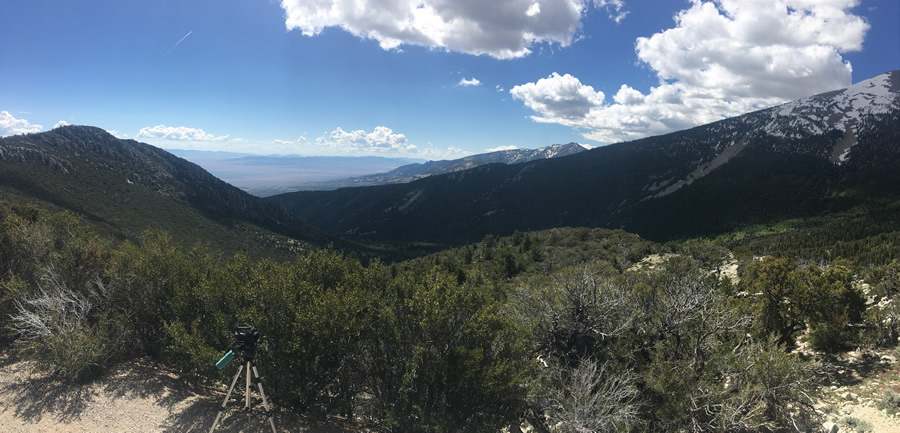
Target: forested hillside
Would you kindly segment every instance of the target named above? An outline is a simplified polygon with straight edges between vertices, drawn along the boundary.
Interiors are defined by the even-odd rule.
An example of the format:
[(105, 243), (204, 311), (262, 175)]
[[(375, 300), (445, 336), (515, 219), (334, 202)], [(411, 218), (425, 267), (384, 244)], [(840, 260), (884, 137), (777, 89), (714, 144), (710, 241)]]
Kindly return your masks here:
[(562, 228), (501, 238), (490, 236), (475, 244), (402, 263), (361, 265), (358, 260), (329, 250), (304, 253), (285, 263), (200, 249), (184, 250), (166, 233), (146, 233), (139, 243), (112, 243), (97, 235), (75, 216), (8, 202), (0, 207), (0, 277), (3, 344), (61, 378), (88, 380), (120, 360), (151, 354), (200, 384), (221, 382), (230, 373), (218, 371), (213, 364), (231, 344), (234, 327), (254, 323), (263, 336), (257, 359), (265, 368), (274, 401), (318, 420), (345, 419), (374, 430), (403, 432), (492, 431), (526, 421), (541, 431), (782, 431), (814, 428), (821, 421), (811, 399), (828, 381), (817, 360), (790, 353), (798, 338), (824, 353), (855, 347), (893, 347), (900, 333), (896, 304), (900, 291), (900, 262), (869, 265), (865, 255), (810, 262), (782, 256), (755, 258), (746, 244), (731, 250), (716, 242), (656, 244), (621, 231)]
[(657, 241), (680, 240), (700, 236), (715, 236), (757, 224), (775, 224), (788, 219), (819, 217), (855, 208), (864, 213), (883, 214), (896, 203), (900, 155), (900, 72), (890, 72), (847, 88), (675, 133), (605, 146), (562, 158), (511, 165), (487, 165), (465, 171), (431, 177), (407, 184), (285, 194), (268, 198), (324, 231), (366, 242), (434, 242), (457, 245), (479, 240), (488, 234), (501, 235), (566, 226), (620, 228)]
[(82, 126), (65, 126), (46, 132), (0, 138), (0, 194), (12, 199), (30, 201), (73, 211), (83, 216), (101, 231), (123, 239), (137, 239), (145, 229), (167, 230), (180, 245), (189, 246), (200, 240), (212, 243), (215, 247), (231, 251), (241, 250), (264, 255), (290, 254), (290, 248), (324, 246), (337, 240), (321, 233), (280, 208), (248, 194), (216, 178), (198, 166), (152, 146), (131, 140), (119, 140), (100, 128)]

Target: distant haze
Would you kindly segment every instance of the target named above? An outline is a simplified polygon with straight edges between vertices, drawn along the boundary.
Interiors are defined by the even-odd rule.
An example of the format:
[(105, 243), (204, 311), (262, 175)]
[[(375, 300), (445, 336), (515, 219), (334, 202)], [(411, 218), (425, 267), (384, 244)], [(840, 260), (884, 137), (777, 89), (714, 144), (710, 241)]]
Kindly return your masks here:
[(266, 196), (286, 192), (315, 189), (317, 184), (334, 180), (386, 172), (401, 166), (425, 161), (420, 159), (373, 157), (347, 157), (279, 155), (263, 156), (224, 152), (166, 149), (171, 153), (199, 165), (217, 177), (252, 194), (259, 196)]

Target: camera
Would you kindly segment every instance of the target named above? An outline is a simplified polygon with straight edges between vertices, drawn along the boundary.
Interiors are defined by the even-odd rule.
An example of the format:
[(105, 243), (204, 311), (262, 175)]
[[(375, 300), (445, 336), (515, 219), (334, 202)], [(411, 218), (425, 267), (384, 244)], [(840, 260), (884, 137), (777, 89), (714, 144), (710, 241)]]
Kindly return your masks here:
[(259, 339), (259, 331), (253, 326), (239, 326), (234, 332), (235, 343), (238, 350), (246, 352), (254, 350)]
[(215, 365), (220, 370), (224, 368), (237, 354), (237, 352), (242, 352), (245, 363), (253, 360), (255, 356), (258, 342), (260, 337), (258, 330), (253, 326), (239, 326), (233, 333), (235, 344)]

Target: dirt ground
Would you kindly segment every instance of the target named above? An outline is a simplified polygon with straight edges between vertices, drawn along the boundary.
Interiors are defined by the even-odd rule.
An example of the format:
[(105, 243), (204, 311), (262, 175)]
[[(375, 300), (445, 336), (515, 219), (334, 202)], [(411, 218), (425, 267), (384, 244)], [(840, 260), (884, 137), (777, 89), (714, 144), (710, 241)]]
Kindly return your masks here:
[[(832, 384), (823, 388), (818, 397), (817, 409), (821, 412), (824, 420), (836, 424), (841, 432), (900, 433), (900, 407), (896, 407), (892, 410), (885, 409), (883, 404), (885, 391), (900, 392), (900, 366), (892, 352), (852, 351), (835, 356), (830, 356), (823, 359), (822, 364)], [(862, 425), (854, 423), (853, 419), (864, 421)]]
[[(224, 391), (209, 389), (193, 389), (163, 367), (147, 359), (127, 362), (107, 373), (100, 379), (87, 384), (64, 384), (32, 371), (28, 363), (15, 360), (7, 354), (0, 354), (0, 432), (208, 432), (224, 398)], [(263, 412), (262, 402), (257, 392), (251, 392), (253, 410), (249, 413), (243, 410), (243, 399), (238, 403), (233, 395), (216, 432), (272, 432)], [(278, 432), (307, 432), (344, 433), (352, 430), (334, 426), (316, 426), (291, 413), (276, 408), (274, 419)], [(242, 373), (239, 384), (245, 380)]]
[[(224, 389), (199, 389), (191, 387), (166, 368), (148, 359), (129, 361), (106, 373), (99, 379), (87, 384), (66, 384), (32, 371), (28, 364), (0, 352), (0, 432), (205, 432), (209, 430), (224, 397)], [(817, 406), (825, 422), (835, 423), (841, 432), (900, 433), (900, 414), (879, 408), (886, 390), (900, 393), (900, 366), (893, 352), (850, 352), (824, 359), (823, 365), (832, 385), (824, 388), (818, 397)], [(270, 432), (258, 393), (252, 392), (252, 412), (242, 410), (243, 404), (233, 396), (216, 432)], [(278, 432), (303, 432), (346, 433), (365, 429), (336, 424), (325, 426), (311, 424), (296, 414), (276, 408), (274, 418)], [(853, 423), (853, 419), (865, 421), (862, 425)], [(239, 384), (245, 380), (242, 374)]]

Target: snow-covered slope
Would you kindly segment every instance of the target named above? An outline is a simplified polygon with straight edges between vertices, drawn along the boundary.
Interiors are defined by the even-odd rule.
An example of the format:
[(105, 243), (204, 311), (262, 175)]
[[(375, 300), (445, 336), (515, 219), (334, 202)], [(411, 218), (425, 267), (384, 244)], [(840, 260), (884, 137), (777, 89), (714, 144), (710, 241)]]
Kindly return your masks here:
[(770, 118), (762, 130), (775, 137), (799, 138), (807, 135), (822, 134), (835, 129), (844, 132), (844, 138), (835, 145), (832, 154), (832, 162), (842, 163), (850, 157), (852, 146), (857, 143), (856, 125), (864, 116), (884, 114), (900, 108), (900, 71), (892, 71), (860, 82), (845, 89), (796, 100), (765, 111)]
[(858, 143), (859, 127), (875, 117), (900, 112), (900, 71), (892, 71), (860, 82), (847, 88), (812, 96), (696, 128), (702, 138), (688, 138), (682, 133), (672, 134), (673, 139), (669, 144), (673, 158), (680, 158), (676, 152), (689, 149), (701, 157), (693, 161), (695, 169), (686, 176), (669, 178), (655, 181), (644, 188), (650, 193), (645, 199), (657, 198), (668, 195), (696, 181), (722, 166), (744, 151), (752, 144), (756, 146), (769, 146), (769, 150), (785, 153), (808, 154), (827, 159), (836, 164), (844, 164), (853, 158), (853, 147)]

